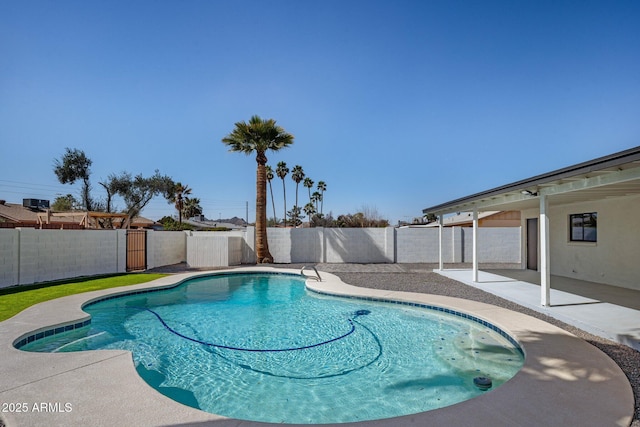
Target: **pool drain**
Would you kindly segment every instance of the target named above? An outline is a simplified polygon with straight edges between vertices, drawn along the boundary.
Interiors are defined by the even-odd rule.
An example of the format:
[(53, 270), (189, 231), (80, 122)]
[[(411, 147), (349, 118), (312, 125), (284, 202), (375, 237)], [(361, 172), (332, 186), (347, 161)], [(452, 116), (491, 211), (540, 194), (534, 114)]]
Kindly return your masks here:
[(479, 389), (484, 391), (490, 389), (492, 386), (492, 381), (491, 379), (487, 377), (479, 376), (480, 377), (475, 377), (473, 381), (475, 386)]

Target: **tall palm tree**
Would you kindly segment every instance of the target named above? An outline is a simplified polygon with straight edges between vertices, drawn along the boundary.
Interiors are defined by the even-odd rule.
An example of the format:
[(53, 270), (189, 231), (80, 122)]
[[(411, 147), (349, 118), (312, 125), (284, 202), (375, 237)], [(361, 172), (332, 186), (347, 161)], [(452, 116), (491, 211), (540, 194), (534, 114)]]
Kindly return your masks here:
[(320, 210), (320, 214), (322, 217), (323, 213), (323, 199), (324, 191), (326, 191), (326, 183), (323, 181), (319, 181), (317, 185), (317, 188), (320, 193), (320, 203), (321, 201)]
[(192, 190), (188, 186), (178, 182), (172, 187), (171, 194), (169, 201), (174, 204), (174, 205), (178, 211), (179, 217), (179, 223), (182, 224), (182, 217), (184, 206), (184, 196), (190, 195)]
[(272, 203), (274, 224), (277, 224), (277, 220), (275, 207), (275, 203), (273, 195), (272, 185), (272, 181), (274, 177), (274, 173), (272, 168), (268, 165), (265, 167), (266, 171), (266, 178), (269, 185), (270, 192)]
[(309, 198), (310, 203), (311, 201), (311, 188), (313, 187), (314, 183), (314, 181), (308, 177), (306, 177), (303, 183), (304, 187), (308, 188)]
[(283, 185), (284, 210), (284, 226), (286, 229), (287, 222), (286, 199), (286, 195), (285, 176), (289, 173), (289, 169), (284, 161), (280, 161), (277, 165), (276, 170), (276, 174), (282, 179)]
[(263, 120), (255, 114), (248, 122), (237, 122), (233, 131), (222, 139), (223, 143), (230, 147), (228, 151), (241, 152), (249, 155), (255, 152), (257, 165), (256, 180), (256, 253), (258, 262), (273, 263), (273, 258), (269, 251), (267, 239), (266, 188), (266, 167), (267, 159), (266, 154), (267, 150), (277, 151), (292, 144), (294, 140), (294, 136), (288, 133), (281, 127), (276, 125), (276, 121), (272, 119)]
[(298, 203), (298, 189), (300, 182), (302, 182), (305, 177), (305, 174), (302, 167), (299, 165), (297, 165), (293, 167), (291, 176), (293, 180), (296, 184), (296, 199), (294, 207), (295, 206), (299, 206)]

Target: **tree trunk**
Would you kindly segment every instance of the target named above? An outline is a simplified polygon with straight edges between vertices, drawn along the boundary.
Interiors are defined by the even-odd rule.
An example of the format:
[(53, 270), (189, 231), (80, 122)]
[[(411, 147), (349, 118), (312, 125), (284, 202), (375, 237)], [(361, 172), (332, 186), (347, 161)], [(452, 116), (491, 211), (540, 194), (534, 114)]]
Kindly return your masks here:
[(284, 178), (282, 178), (283, 184), (283, 190), (284, 208), (284, 226), (286, 229), (287, 225), (287, 220), (286, 201), (286, 190)]
[(267, 160), (265, 155), (258, 153), (256, 160), (258, 164), (257, 168), (256, 187), (256, 234), (255, 239), (257, 263), (273, 263), (273, 258), (269, 251), (267, 237), (267, 222), (266, 171), (265, 165)]
[(274, 226), (277, 226), (277, 219), (275, 206), (275, 202), (273, 196), (272, 186), (271, 181), (269, 181), (269, 185), (271, 198), (273, 211), (274, 217)]

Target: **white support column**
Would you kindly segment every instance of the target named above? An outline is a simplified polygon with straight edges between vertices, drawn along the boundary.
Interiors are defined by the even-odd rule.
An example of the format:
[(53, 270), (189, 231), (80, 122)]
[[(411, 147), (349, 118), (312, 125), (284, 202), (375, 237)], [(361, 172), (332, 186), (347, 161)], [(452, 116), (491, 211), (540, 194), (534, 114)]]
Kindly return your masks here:
[(539, 221), (540, 227), (539, 231), (540, 235), (540, 268), (541, 290), (541, 306), (550, 306), (550, 243), (549, 245), (550, 234), (549, 229), (550, 225), (550, 221), (548, 213), (549, 206), (547, 197), (544, 195), (540, 195), (540, 217)]
[(443, 223), (444, 217), (442, 213), (439, 217), (439, 270), (443, 271)]
[(473, 274), (472, 278), (473, 282), (478, 282), (478, 253), (477, 249), (478, 227), (478, 215), (477, 208), (474, 207), (473, 214), (473, 241), (472, 245), (473, 251), (473, 268), (472, 266)]

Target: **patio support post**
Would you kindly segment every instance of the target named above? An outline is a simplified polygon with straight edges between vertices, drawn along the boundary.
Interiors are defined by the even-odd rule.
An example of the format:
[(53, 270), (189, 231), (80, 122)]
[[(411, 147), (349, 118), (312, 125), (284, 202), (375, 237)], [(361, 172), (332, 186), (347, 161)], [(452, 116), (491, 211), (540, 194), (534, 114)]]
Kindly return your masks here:
[(541, 306), (550, 306), (550, 246), (549, 240), (550, 238), (550, 233), (549, 229), (550, 225), (550, 221), (548, 213), (549, 206), (547, 197), (543, 194), (539, 196), (540, 206), (540, 217), (539, 221), (540, 225), (540, 269), (541, 291)]
[(443, 271), (443, 225), (444, 215), (442, 214), (440, 215), (439, 216), (439, 270)]
[(473, 241), (472, 245), (473, 249), (473, 268), (472, 266), (473, 274), (472, 278), (473, 282), (478, 282), (478, 259), (477, 242), (478, 232), (477, 234), (478, 226), (478, 212), (476, 207), (474, 207), (473, 212)]

